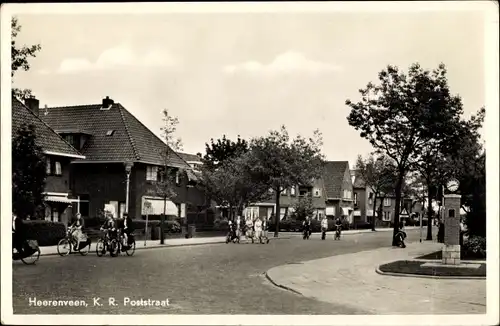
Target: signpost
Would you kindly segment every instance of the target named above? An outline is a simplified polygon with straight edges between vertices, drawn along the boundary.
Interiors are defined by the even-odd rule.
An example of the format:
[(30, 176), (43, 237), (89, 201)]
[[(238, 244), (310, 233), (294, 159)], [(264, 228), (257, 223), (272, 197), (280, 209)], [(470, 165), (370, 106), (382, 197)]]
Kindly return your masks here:
[[(419, 216), (420, 230), (420, 244), (422, 241), (422, 232), (423, 228), (422, 223), (422, 215), (420, 212)], [(428, 222), (429, 224), (429, 221)]]

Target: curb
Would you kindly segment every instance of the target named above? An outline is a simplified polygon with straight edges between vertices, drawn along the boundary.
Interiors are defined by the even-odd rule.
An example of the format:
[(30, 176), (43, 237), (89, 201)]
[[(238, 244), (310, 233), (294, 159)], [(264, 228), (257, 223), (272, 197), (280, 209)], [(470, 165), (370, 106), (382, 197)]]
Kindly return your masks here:
[[(142, 247), (136, 248), (136, 251), (139, 250), (153, 249), (164, 248), (187, 247), (188, 246), (198, 246), (203, 245), (220, 244), (225, 243), (225, 240), (221, 240), (219, 241), (204, 243), (189, 243), (165, 245), (157, 245), (146, 247)], [(40, 256), (58, 256), (60, 255), (56, 252), (53, 252), (49, 253), (41, 253)], [(290, 239), (290, 237), (279, 237), (277, 238), (270, 238), (270, 240), (274, 239), (275, 240)], [(77, 254), (77, 252), (76, 252), (72, 254)], [(90, 249), (89, 254), (91, 250)]]
[(300, 295), (304, 295), (298, 291), (295, 290), (291, 288), (277, 283), (269, 276), (268, 272), (266, 272), (265, 275), (268, 280), (275, 286), (280, 288), (294, 293)]
[(440, 276), (428, 275), (416, 274), (402, 273), (388, 272), (384, 272), (379, 269), (379, 267), (376, 268), (376, 273), (381, 275), (388, 276), (404, 277), (423, 278), (437, 279), (441, 279), (474, 280), (486, 280), (486, 277), (478, 276)]

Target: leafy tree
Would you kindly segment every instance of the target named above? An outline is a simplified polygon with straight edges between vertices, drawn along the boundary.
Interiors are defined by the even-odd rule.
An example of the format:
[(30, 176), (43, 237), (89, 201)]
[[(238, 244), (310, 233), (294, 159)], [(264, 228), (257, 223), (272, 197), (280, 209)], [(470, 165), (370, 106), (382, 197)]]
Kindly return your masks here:
[[(396, 180), (396, 176), (394, 163), (388, 156), (382, 155), (377, 157), (372, 154), (367, 158), (363, 160), (362, 156), (358, 156), (356, 164), (356, 171), (364, 182), (365, 185), (374, 193), (373, 208), (373, 215), (371, 221), (373, 231), (375, 231), (375, 217), (377, 197), (393, 191)], [(381, 201), (383, 203), (383, 197)]]
[(13, 213), (22, 219), (24, 219), (29, 216), (34, 217), (38, 209), (43, 205), (44, 195), (43, 196), (46, 178), (46, 163), (42, 148), (36, 144), (36, 131), (34, 125), (23, 124), (17, 131), (12, 139), (12, 186), (13, 208)]
[(280, 195), (283, 190), (298, 185), (310, 185), (313, 179), (321, 177), (323, 157), (321, 153), (322, 136), (319, 130), (314, 131), (314, 136), (308, 139), (298, 136), (291, 141), (285, 126), (282, 126), (280, 131), (271, 131), (268, 136), (255, 138), (251, 140), (250, 147), (250, 163), (254, 180), (260, 180), (268, 189), (272, 189), (275, 196), (276, 210), (275, 218), (276, 220), (276, 226), (275, 237), (278, 236), (280, 213)]
[(294, 202), (292, 206), (294, 210), (294, 214), (295, 214), (298, 220), (303, 220), (308, 216), (312, 216), (315, 211), (315, 209), (313, 205), (313, 201), (311, 196), (303, 196), (305, 197), (301, 197), (296, 201)]
[(214, 139), (211, 139), (210, 144), (208, 143), (205, 144), (206, 148), (206, 153), (203, 158), (203, 162), (206, 167), (211, 170), (215, 170), (219, 165), (226, 161), (237, 157), (244, 153), (248, 152), (248, 144), (246, 140), (242, 139), (238, 135), (237, 141), (232, 141), (226, 138), (226, 135), (223, 135), (223, 137), (214, 141)]
[(164, 124), (161, 128), (163, 140), (166, 146), (158, 150), (162, 160), (162, 164), (158, 169), (157, 180), (155, 184), (155, 195), (162, 198), (164, 203), (164, 208), (162, 216), (161, 214), (160, 235), (160, 243), (164, 245), (164, 224), (166, 213), (166, 207), (167, 201), (177, 196), (176, 190), (179, 169), (171, 167), (172, 157), (178, 155), (175, 153), (182, 150), (182, 142), (180, 138), (176, 138), (175, 135), (179, 121), (177, 117), (172, 116), (167, 109), (162, 110)]
[[(421, 68), (419, 64), (412, 64), (409, 69), (408, 74), (401, 73), (396, 66), (389, 66), (378, 74), (380, 85), (375, 85), (370, 82), (365, 89), (360, 90), (362, 98), (357, 104), (347, 99), (346, 104), (352, 109), (347, 119), (349, 124), (360, 131), (360, 136), (367, 139), (379, 153), (384, 153), (395, 161), (398, 175), (395, 187), (396, 202), (394, 224), (394, 235), (398, 231), (401, 202), (401, 192), (406, 174), (412, 169), (415, 161), (427, 143), (431, 139), (448, 139), (450, 129), (446, 124), (462, 114), (462, 106), (460, 98), (450, 94), (444, 64), (440, 64), (438, 68), (431, 72)], [(394, 236), (392, 245), (396, 245)]]
[[(36, 58), (37, 52), (41, 50), (40, 44), (37, 44), (29, 46), (24, 45), (20, 46), (16, 43), (16, 39), (21, 30), (21, 26), (18, 21), (17, 17), (13, 17), (11, 23), (11, 77), (14, 77), (15, 73), (20, 69), (27, 71), (30, 69), (29, 58), (31, 57)], [(15, 97), (22, 101), (30, 96), (31, 96), (31, 90), (25, 89), (13, 88), (12, 93)]]
[(208, 194), (212, 198), (221, 205), (228, 206), (230, 214), (229, 218), (233, 219), (234, 208), (238, 214), (241, 215), (244, 207), (253, 202), (266, 198), (268, 189), (266, 185), (254, 179), (249, 153), (244, 153), (239, 156), (225, 160), (219, 164), (218, 168), (214, 170), (202, 167), (202, 177), (204, 189)]

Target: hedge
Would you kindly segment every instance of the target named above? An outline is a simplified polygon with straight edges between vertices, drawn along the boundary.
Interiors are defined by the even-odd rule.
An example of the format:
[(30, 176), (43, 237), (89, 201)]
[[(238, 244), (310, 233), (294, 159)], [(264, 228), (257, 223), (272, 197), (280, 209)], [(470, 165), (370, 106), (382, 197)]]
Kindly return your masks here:
[(471, 236), (471, 237), (465, 240), (463, 246), (462, 250), (465, 254), (466, 255), (470, 257), (481, 258), (486, 258), (486, 239), (485, 237), (477, 236)]
[(34, 240), (38, 241), (39, 246), (50, 246), (57, 245), (60, 240), (66, 236), (66, 227), (64, 223), (60, 222), (55, 222), (43, 220), (28, 220), (24, 221), (26, 236), (27, 239)]

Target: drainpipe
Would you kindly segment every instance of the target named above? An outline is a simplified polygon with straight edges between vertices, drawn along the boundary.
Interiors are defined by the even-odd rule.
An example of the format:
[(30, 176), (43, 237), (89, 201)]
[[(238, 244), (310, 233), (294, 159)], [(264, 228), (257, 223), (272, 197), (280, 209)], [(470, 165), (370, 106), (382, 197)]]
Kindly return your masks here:
[(126, 181), (126, 198), (125, 211), (128, 215), (129, 209), (129, 198), (130, 182), (130, 178), (131, 170), (133, 166), (133, 163), (129, 162), (127, 162), (126, 164), (125, 162)]

